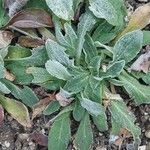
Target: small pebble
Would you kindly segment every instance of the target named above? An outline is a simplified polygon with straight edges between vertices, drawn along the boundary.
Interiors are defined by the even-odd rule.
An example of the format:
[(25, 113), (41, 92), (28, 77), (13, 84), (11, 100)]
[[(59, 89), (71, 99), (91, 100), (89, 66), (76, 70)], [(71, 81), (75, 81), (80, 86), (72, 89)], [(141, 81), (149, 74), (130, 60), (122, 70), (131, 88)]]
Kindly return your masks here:
[(145, 132), (145, 136), (150, 139), (150, 129)]

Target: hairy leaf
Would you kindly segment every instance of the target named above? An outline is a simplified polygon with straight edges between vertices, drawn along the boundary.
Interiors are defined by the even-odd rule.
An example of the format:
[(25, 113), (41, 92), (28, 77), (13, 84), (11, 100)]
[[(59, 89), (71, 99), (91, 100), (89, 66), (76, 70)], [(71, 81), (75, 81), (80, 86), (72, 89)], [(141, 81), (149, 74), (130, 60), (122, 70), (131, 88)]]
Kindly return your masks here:
[(91, 115), (96, 116), (97, 116), (103, 113), (104, 109), (103, 106), (98, 103), (92, 101), (86, 98), (82, 97), (81, 101), (80, 99), (81, 106), (87, 110)]
[(58, 101), (52, 101), (45, 109), (43, 112), (44, 115), (50, 115), (55, 112), (59, 110), (61, 106), (60, 105)]
[(77, 62), (78, 62), (81, 56), (82, 51), (85, 40), (85, 36), (87, 32), (91, 30), (96, 22), (96, 19), (93, 15), (93, 14), (88, 11), (87, 12), (83, 14), (80, 18), (80, 21), (78, 25), (77, 36), (78, 36), (77, 47), (76, 54)]
[(67, 147), (69, 143), (71, 137), (70, 124), (70, 118), (69, 120), (70, 113), (68, 112), (63, 114), (58, 117), (57, 118), (53, 124), (50, 130), (48, 138), (48, 149), (57, 150), (63, 150), (67, 149)]
[(126, 90), (135, 101), (137, 105), (139, 105), (145, 103), (150, 103), (150, 98), (149, 100), (150, 94), (150, 87), (148, 86), (143, 85), (139, 83), (136, 79), (126, 73), (123, 73), (125, 74), (119, 76), (120, 80), (122, 81), (123, 85)]
[(114, 61), (121, 60), (125, 60), (126, 63), (130, 62), (132, 59), (136, 57), (136, 56), (139, 52), (142, 47), (143, 39), (143, 35), (142, 31), (138, 30), (131, 32), (124, 35), (123, 37), (118, 40), (114, 47), (113, 53), (114, 53), (113, 59)]
[[(105, 19), (111, 24), (115, 26), (119, 24), (119, 22), (122, 18), (123, 21), (123, 14), (122, 17), (121, 14), (122, 14), (121, 7), (123, 7), (123, 2), (120, 0), (89, 0), (90, 4), (90, 7), (89, 7), (92, 12), (93, 12), (95, 16), (99, 18), (103, 18)], [(119, 17), (121, 16), (121, 18)]]
[(75, 142), (74, 140), (75, 145), (78, 150), (90, 150), (91, 148), (91, 146), (93, 138), (91, 126), (89, 116), (90, 115), (86, 112), (83, 118), (80, 123), (78, 130), (75, 136)]
[(69, 20), (73, 19), (74, 12), (73, 11), (73, 0), (56, 0), (54, 1), (50, 0), (46, 0), (48, 6), (52, 11), (54, 14), (60, 18), (64, 19), (65, 20)]
[(71, 76), (69, 72), (68, 72), (66, 67), (65, 67), (60, 63), (58, 61), (52, 60), (48, 60), (45, 65), (47, 71), (53, 76), (59, 79), (66, 80), (68, 80)]
[(110, 104), (109, 109), (111, 113), (111, 115), (114, 121), (121, 126), (121, 127), (126, 129), (130, 131), (132, 134), (133, 135), (135, 144), (138, 145), (140, 144), (140, 139), (139, 137), (141, 133), (140, 130), (141, 129), (134, 124), (135, 120), (135, 118), (131, 112), (129, 112), (129, 111), (125, 104), (122, 100), (118, 101), (117, 100), (113, 100), (112, 102), (111, 100), (111, 106)]
[(47, 53), (49, 57), (51, 60), (55, 60), (62, 64), (63, 65), (67, 66), (71, 66), (72, 62), (69, 60), (69, 56), (64, 52), (67, 50), (56, 42), (50, 39), (49, 38), (46, 42), (46, 47)]

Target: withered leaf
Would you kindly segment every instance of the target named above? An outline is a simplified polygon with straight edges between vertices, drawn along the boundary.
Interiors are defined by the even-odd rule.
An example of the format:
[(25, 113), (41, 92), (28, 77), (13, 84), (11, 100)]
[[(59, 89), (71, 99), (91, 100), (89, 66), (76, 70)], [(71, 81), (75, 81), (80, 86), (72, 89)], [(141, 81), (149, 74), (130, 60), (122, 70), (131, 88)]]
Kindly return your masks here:
[(33, 132), (30, 136), (32, 140), (36, 142), (38, 144), (42, 146), (48, 146), (48, 136), (45, 135), (39, 132)]
[(22, 125), (26, 127), (31, 127), (31, 123), (28, 110), (26, 106), (22, 103), (13, 99), (8, 98), (2, 95), (0, 95), (0, 103), (7, 112)]
[(4, 119), (4, 111), (2, 106), (0, 104), (0, 125), (1, 125)]
[(64, 107), (70, 104), (70, 103), (75, 99), (71, 97), (71, 93), (68, 92), (61, 88), (59, 93), (56, 94), (56, 99), (59, 103), (60, 105)]
[(15, 80), (15, 76), (7, 70), (5, 70), (5, 78), (10, 81), (14, 81)]
[(52, 95), (50, 95), (47, 97), (41, 100), (35, 105), (34, 105), (33, 109), (32, 118), (32, 121), (36, 116), (41, 114), (51, 101), (55, 99), (55, 97), (52, 93)]
[(11, 42), (14, 37), (13, 33), (9, 31), (2, 30), (1, 32), (0, 30), (0, 49), (3, 48), (7, 47)]
[(148, 73), (150, 64), (150, 49), (144, 54), (140, 55), (138, 59), (133, 63), (129, 69), (129, 71), (133, 71), (131, 70), (138, 71), (143, 71), (144, 73)]
[(53, 26), (52, 21), (50, 14), (48, 14), (45, 10), (36, 8), (31, 8), (33, 9), (29, 9), (23, 10), (19, 12), (15, 15), (12, 18), (6, 26), (7, 27), (13, 26), (19, 28), (32, 28), (47, 27), (51, 27)]
[(123, 31), (122, 33), (117, 36), (116, 41), (122, 36), (128, 32), (134, 31), (135, 30), (142, 29), (147, 25), (150, 23), (150, 3), (149, 3), (147, 4), (146, 4), (137, 8), (133, 14), (132, 14), (129, 22), (127, 26)]
[(19, 36), (18, 43), (18, 44), (24, 47), (29, 47), (33, 48), (44, 45), (45, 41), (44, 43), (44, 40), (40, 39), (36, 39), (26, 36), (21, 36), (20, 38)]

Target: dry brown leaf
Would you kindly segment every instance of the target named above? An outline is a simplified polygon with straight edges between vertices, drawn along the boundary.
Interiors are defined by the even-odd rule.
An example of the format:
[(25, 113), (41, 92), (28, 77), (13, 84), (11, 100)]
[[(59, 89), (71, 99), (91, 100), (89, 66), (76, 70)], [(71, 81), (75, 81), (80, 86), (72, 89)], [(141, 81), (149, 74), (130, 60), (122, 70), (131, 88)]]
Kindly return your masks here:
[(11, 17), (15, 14), (20, 10), (22, 9), (20, 8), (22, 8), (26, 5), (29, 0), (4, 0), (4, 5), (5, 9), (8, 9), (9, 13), (7, 14)]
[(48, 146), (48, 136), (44, 135), (43, 133), (35, 132), (33, 133), (32, 133), (30, 137), (32, 137), (30, 138), (38, 144), (42, 146)]
[(144, 54), (143, 54), (140, 56), (139, 57), (131, 66), (128, 70), (129, 72), (133, 70), (136, 71), (143, 71), (144, 73), (148, 73), (150, 64), (150, 49)]
[(41, 100), (33, 107), (32, 120), (38, 115), (40, 115), (42, 112), (48, 105), (51, 101), (55, 99), (55, 95), (53, 94), (52, 94), (47, 97)]
[(11, 73), (9, 71), (5, 70), (5, 78), (10, 81), (14, 81), (15, 80), (15, 76)]
[(124, 128), (121, 128), (119, 134), (119, 138), (114, 141), (116, 142), (112, 143), (117, 146), (119, 146), (119, 150), (121, 149), (121, 147), (122, 143), (125, 138), (131, 137), (131, 135), (129, 131)]
[(20, 38), (19, 36), (18, 43), (18, 44), (24, 47), (29, 47), (33, 48), (44, 45), (45, 41), (44, 43), (44, 40), (40, 39), (36, 39), (26, 36), (21, 36)]
[(14, 37), (13, 33), (9, 31), (3, 31), (5, 30), (1, 31), (0, 32), (0, 49), (3, 48), (7, 47), (11, 42)]
[(69, 105), (69, 104), (75, 99), (71, 97), (71, 93), (70, 93), (66, 91), (61, 88), (59, 93), (56, 94), (56, 99), (59, 103), (60, 105), (64, 107)]
[(13, 17), (6, 26), (7, 27), (11, 27), (11, 26), (19, 28), (31, 28), (48, 27), (52, 27), (53, 25), (51, 17), (45, 10), (36, 8), (34, 8), (25, 10), (19, 12), (14, 16)]
[(0, 104), (0, 125), (1, 125), (4, 119), (4, 110), (2, 106)]
[(125, 34), (134, 30), (142, 29), (147, 25), (150, 23), (150, 3), (149, 3), (147, 4), (146, 4), (137, 8), (133, 14), (132, 14), (129, 22), (127, 26), (123, 31), (122, 33), (117, 36), (115, 41), (116, 41), (122, 36)]

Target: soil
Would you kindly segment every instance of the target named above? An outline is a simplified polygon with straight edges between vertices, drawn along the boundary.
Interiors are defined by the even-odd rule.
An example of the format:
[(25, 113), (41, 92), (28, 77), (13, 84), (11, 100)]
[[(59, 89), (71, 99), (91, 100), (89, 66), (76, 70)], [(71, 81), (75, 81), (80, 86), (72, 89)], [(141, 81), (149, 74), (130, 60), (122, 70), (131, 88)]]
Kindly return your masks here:
[[(46, 116), (42, 115), (35, 119), (34, 122), (33, 126), (31, 129), (27, 129), (23, 128), (20, 124), (9, 115), (5, 112), (5, 118), (3, 123), (0, 128), (0, 150), (47, 150), (47, 146), (41, 146), (34, 142), (32, 136), (31, 136), (35, 131), (38, 132), (48, 135), (48, 130), (49, 130), (46, 125), (48, 122), (52, 117), (53, 116)], [(136, 122), (139, 126), (140, 127), (142, 132), (141, 139), (141, 146), (139, 150), (150, 150), (150, 105), (141, 105), (137, 107), (126, 95), (124, 96), (127, 106), (129, 107), (136, 117)], [(94, 137), (93, 150), (119, 150), (119, 147), (113, 144), (109, 141), (110, 135), (109, 131), (104, 133), (99, 132), (95, 127), (93, 124), (94, 133), (93, 135)], [(130, 11), (132, 11), (140, 5), (141, 5), (147, 2), (142, 2), (142, 0), (127, 0), (127, 7), (128, 7)], [(121, 150), (134, 150), (132, 144), (133, 140), (132, 138), (128, 138), (122, 142)], [(42, 88), (34, 88), (35, 93), (41, 98), (45, 97), (46, 93)], [(72, 133), (73, 135), (75, 133), (78, 126), (78, 124), (77, 123), (73, 121), (72, 124), (73, 128)], [(73, 150), (74, 148), (72, 143), (70, 143), (69, 147), (68, 145), (68, 150)], [(110, 121), (108, 116), (108, 124), (110, 124)], [(147, 0), (148, 3), (149, 0)]]

